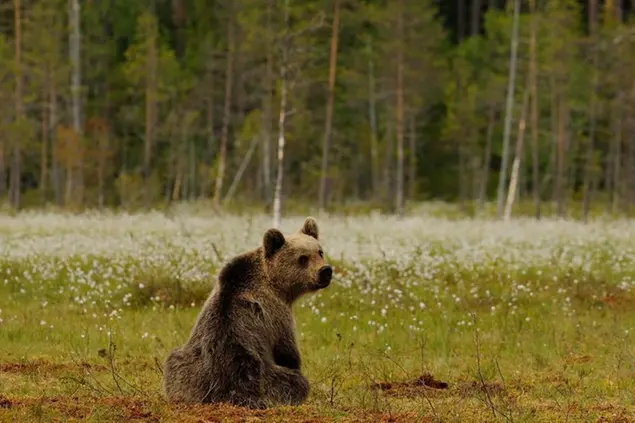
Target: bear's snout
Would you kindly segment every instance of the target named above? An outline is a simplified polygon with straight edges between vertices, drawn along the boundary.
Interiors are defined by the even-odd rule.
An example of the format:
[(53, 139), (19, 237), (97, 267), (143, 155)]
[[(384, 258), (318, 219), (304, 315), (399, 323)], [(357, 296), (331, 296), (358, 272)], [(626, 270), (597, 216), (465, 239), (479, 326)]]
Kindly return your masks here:
[(319, 271), (319, 286), (322, 288), (326, 287), (330, 284), (332, 277), (333, 271), (331, 266), (327, 265), (322, 267)]

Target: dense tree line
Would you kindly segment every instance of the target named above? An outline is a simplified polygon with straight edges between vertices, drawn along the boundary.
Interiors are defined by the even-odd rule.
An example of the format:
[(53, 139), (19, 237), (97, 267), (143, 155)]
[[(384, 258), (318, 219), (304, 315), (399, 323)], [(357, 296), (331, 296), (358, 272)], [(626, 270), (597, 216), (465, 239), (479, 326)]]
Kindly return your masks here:
[(635, 33), (630, 0), (614, 0), (178, 0), (10, 0), (0, 8), (0, 199), (15, 208), (54, 204), (64, 207), (155, 206), (181, 200), (211, 199), (217, 208), (233, 202), (263, 204), (278, 210), (287, 201), (307, 202), (326, 209), (350, 202), (376, 204), (402, 214), (407, 202), (434, 198), (457, 201), (467, 210), (495, 199), (501, 216), (518, 198), (530, 200), (538, 217), (546, 201), (555, 204), (558, 214), (565, 215), (574, 202), (586, 210), (599, 203), (612, 212), (628, 211), (635, 206)]

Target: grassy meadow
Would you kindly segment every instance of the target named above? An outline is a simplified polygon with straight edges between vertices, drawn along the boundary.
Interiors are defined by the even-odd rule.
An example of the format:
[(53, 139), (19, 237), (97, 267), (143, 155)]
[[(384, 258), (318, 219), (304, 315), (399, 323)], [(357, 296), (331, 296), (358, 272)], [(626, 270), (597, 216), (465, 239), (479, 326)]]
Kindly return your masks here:
[[(587, 224), (566, 221), (518, 219), (508, 223), (485, 219), (451, 219), (422, 213), (400, 220), (386, 215), (317, 216), (326, 257), (335, 267), (335, 279), (328, 289), (299, 300), (294, 309), (304, 371), (313, 387), (306, 405), (254, 412), (224, 405), (184, 407), (166, 404), (161, 393), (161, 364), (170, 350), (184, 342), (223, 262), (235, 254), (257, 247), (272, 219), (266, 215), (220, 216), (193, 214), (84, 214), (26, 213), (0, 217), (0, 422), (63, 421), (259, 421), (628, 422), (635, 421), (635, 223), (631, 220), (596, 220)], [(284, 218), (281, 230), (286, 233), (299, 229), (305, 215)]]

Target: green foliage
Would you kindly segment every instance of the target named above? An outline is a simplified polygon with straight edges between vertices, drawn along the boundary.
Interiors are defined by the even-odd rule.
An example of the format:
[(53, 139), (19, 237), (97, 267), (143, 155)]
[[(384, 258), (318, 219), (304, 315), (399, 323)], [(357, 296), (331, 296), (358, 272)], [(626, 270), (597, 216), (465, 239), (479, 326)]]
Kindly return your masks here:
[(156, 18), (148, 13), (142, 13), (139, 18), (136, 35), (136, 43), (130, 46), (125, 52), (126, 60), (122, 67), (123, 76), (130, 82), (130, 94), (143, 92), (152, 77), (152, 72), (156, 72), (156, 101), (166, 101), (184, 90), (188, 87), (188, 78), (182, 73), (178, 62), (175, 57), (174, 51), (165, 45), (159, 37)]
[[(334, 0), (303, 1), (289, 0), (289, 28), (284, 25), (286, 0), (176, 0), (167, 2), (118, 0), (81, 2), (81, 114), (84, 148), (70, 185), (69, 171), (56, 155), (57, 127), (72, 127), (71, 68), (69, 54), (69, 2), (64, 0), (23, 1), (20, 50), (24, 85), (21, 98), (29, 130), (22, 147), (24, 156), (19, 171), (25, 190), (42, 190), (41, 206), (54, 199), (63, 207), (66, 188), (87, 193), (69, 195), (87, 207), (95, 207), (98, 198), (123, 199), (120, 192), (121, 179), (144, 168), (145, 133), (153, 134), (150, 163), (157, 187), (152, 189), (151, 206), (161, 206), (178, 180), (188, 175), (181, 198), (208, 198), (218, 164), (224, 121), (228, 122), (226, 177), (232, 179), (253, 136), (258, 136), (258, 147), (240, 183), (236, 197), (255, 203), (264, 200), (263, 167), (267, 162), (272, 181), (275, 177), (283, 50), (287, 50), (286, 148), (283, 191), (286, 200), (314, 204), (321, 171), (321, 142), (324, 137), (334, 5)], [(394, 203), (396, 174), (396, 118), (397, 48), (403, 47), (406, 170), (406, 198), (411, 201), (427, 198), (476, 202), (481, 183), (486, 185), (486, 199), (491, 199), (490, 185), (499, 171), (512, 29), (512, 1), (501, 7), (486, 7), (473, 17), (470, 1), (464, 2), (466, 15), (459, 20), (455, 2), (403, 1), (403, 39), (398, 38), (399, 1), (340, 1), (329, 181), (329, 198), (334, 208), (359, 204), (388, 206)], [(577, 0), (537, 1), (534, 17), (524, 1), (519, 20), (518, 67), (512, 116), (512, 144), (518, 137), (519, 118), (528, 80), (531, 21), (536, 18), (537, 124), (541, 201), (554, 200), (557, 166), (555, 141), (563, 138), (566, 169), (564, 198), (579, 199), (586, 170), (592, 168), (599, 198), (613, 198), (625, 213), (635, 202), (635, 176), (621, 170), (634, 166), (631, 113), (635, 103), (632, 70), (635, 65), (633, 22), (626, 19), (633, 6), (608, 3), (600, 9), (597, 37), (587, 36), (587, 9)], [(16, 55), (13, 3), (0, 13), (0, 132), (6, 140), (0, 147), (5, 160), (0, 165), (0, 202), (8, 190), (11, 171), (9, 148), (16, 130), (14, 119)], [(527, 197), (532, 190), (532, 160), (522, 160), (520, 197)], [(459, 25), (465, 28), (478, 21), (481, 31), (453, 41)], [(234, 38), (231, 86), (227, 88), (230, 28)], [(492, 138), (489, 170), (485, 168), (488, 133)], [(525, 144), (531, 146), (532, 123), (526, 122)], [(586, 153), (593, 127), (595, 152)], [(154, 104), (154, 119), (146, 119)], [(610, 163), (621, 163), (618, 171)], [(480, 179), (488, 171), (488, 182)], [(562, 138), (557, 134), (563, 122)]]

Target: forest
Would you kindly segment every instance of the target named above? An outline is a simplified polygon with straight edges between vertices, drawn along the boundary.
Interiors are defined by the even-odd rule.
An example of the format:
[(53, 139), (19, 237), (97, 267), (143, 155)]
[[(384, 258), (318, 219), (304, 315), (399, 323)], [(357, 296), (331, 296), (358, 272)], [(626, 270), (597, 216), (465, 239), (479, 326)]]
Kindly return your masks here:
[(468, 213), (494, 203), (498, 215), (509, 215), (514, 202), (528, 204), (530, 214), (539, 218), (547, 210), (564, 217), (575, 207), (586, 218), (593, 206), (613, 215), (635, 211), (635, 28), (632, 2), (628, 0), (47, 0), (9, 0), (0, 7), (0, 203), (13, 210), (51, 206), (68, 209), (105, 208), (155, 208), (182, 201), (209, 200), (215, 208), (251, 205), (280, 212), (281, 207), (300, 202), (325, 211), (347, 206), (373, 206), (402, 216), (409, 204), (429, 200), (453, 201)]

